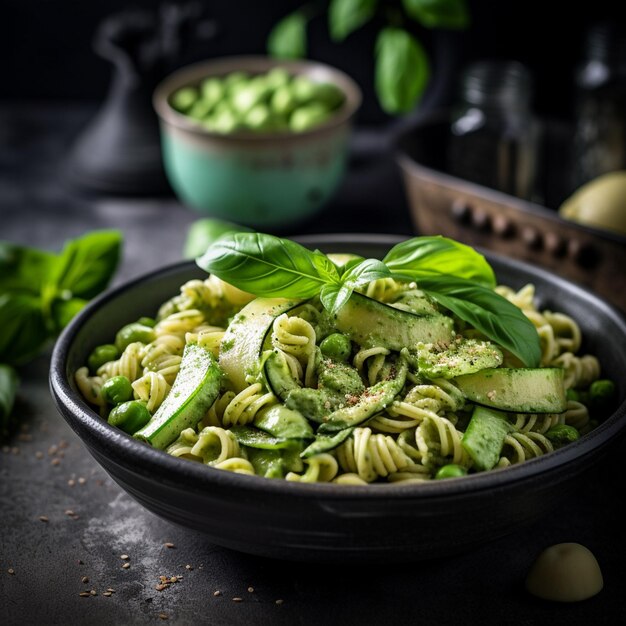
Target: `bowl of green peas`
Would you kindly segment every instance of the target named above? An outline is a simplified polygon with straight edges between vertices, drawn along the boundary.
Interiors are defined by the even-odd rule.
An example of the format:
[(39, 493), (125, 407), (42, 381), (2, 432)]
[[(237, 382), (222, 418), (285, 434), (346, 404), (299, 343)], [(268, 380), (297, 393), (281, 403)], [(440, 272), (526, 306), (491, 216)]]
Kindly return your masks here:
[(342, 180), (346, 165), (353, 120), (361, 101), (361, 90), (345, 73), (324, 64), (308, 61), (281, 61), (265, 57), (228, 57), (194, 64), (174, 72), (157, 87), (154, 96), (154, 106), (160, 121), (164, 167), (173, 190), (183, 203), (200, 213), (255, 227), (274, 227), (295, 224), (316, 214), (330, 199)]

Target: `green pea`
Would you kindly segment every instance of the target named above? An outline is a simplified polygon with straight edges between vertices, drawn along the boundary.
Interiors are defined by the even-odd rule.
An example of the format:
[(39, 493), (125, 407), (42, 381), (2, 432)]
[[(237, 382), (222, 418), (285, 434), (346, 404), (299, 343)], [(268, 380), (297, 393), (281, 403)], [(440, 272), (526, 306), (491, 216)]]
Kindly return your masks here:
[(290, 118), (290, 129), (296, 132), (301, 132), (317, 126), (327, 120), (330, 116), (328, 109), (319, 103), (314, 103), (300, 107), (294, 110)]
[(314, 83), (313, 97), (315, 101), (320, 103), (327, 107), (330, 110), (338, 108), (343, 102), (345, 98), (343, 93), (336, 85), (329, 83)]
[(151, 327), (138, 323), (131, 323), (121, 328), (116, 335), (115, 345), (121, 354), (130, 343), (139, 342), (147, 344), (154, 340), (155, 336), (155, 332)]
[(188, 116), (195, 120), (202, 121), (210, 114), (214, 104), (202, 99), (195, 102), (191, 108), (187, 113)]
[(209, 78), (202, 81), (200, 88), (203, 100), (213, 105), (220, 101), (225, 96), (225, 88), (220, 79), (212, 77), (214, 78)]
[(140, 317), (137, 321), (137, 323), (153, 328), (156, 324), (156, 320), (154, 318), (143, 316), (145, 317)]
[(269, 130), (273, 127), (273, 121), (267, 106), (263, 104), (256, 104), (245, 116), (243, 121), (247, 128), (258, 131)]
[(290, 74), (285, 68), (277, 67), (270, 70), (265, 76), (266, 82), (270, 88), (274, 90), (283, 87), (289, 83), (290, 79)]
[(102, 384), (102, 396), (109, 404), (116, 405), (131, 399), (133, 395), (133, 391), (130, 380), (126, 376), (120, 375), (109, 378)]
[(110, 361), (117, 359), (119, 356), (119, 352), (116, 346), (112, 344), (105, 344), (98, 346), (92, 351), (87, 360), (88, 367), (92, 373), (96, 373), (101, 366)]
[(448, 464), (439, 468), (435, 475), (435, 479), (445, 479), (459, 477), (467, 475), (467, 469), (463, 467), (456, 464)]
[(252, 84), (248, 84), (237, 91), (231, 98), (232, 106), (234, 110), (242, 114), (247, 112), (262, 100), (262, 91)]
[(608, 379), (600, 379), (593, 382), (589, 387), (590, 407), (594, 412), (602, 412), (610, 410), (611, 407), (616, 394), (616, 388), (614, 382)]
[(231, 95), (239, 88), (246, 85), (249, 79), (249, 75), (244, 72), (239, 71), (235, 72), (232, 72), (224, 77), (223, 78), (223, 85), (226, 93)]
[(352, 351), (352, 347), (350, 338), (340, 333), (333, 333), (325, 338), (320, 345), (320, 349), (323, 355), (334, 360), (341, 361), (347, 361)]
[(231, 110), (224, 109), (212, 117), (212, 129), (216, 132), (224, 134), (227, 134), (236, 130), (241, 126), (241, 124), (238, 118)]
[(300, 104), (307, 104), (314, 99), (315, 95), (316, 84), (306, 76), (302, 75), (294, 77), (291, 83), (291, 89), (296, 101)]
[(111, 409), (107, 420), (109, 424), (122, 430), (127, 433), (132, 435), (142, 428), (150, 421), (151, 417), (150, 413), (144, 404), (135, 400), (124, 402)]
[(545, 435), (555, 446), (560, 447), (576, 440), (580, 438), (580, 434), (578, 430), (570, 425), (562, 424), (557, 424), (549, 429), (545, 434)]
[(276, 89), (272, 95), (270, 101), (270, 108), (275, 114), (282, 115), (289, 115), (297, 106), (297, 101), (289, 86), (284, 86)]
[(190, 87), (185, 87), (178, 90), (171, 96), (170, 101), (171, 106), (178, 111), (184, 113), (188, 112), (199, 97), (197, 89)]

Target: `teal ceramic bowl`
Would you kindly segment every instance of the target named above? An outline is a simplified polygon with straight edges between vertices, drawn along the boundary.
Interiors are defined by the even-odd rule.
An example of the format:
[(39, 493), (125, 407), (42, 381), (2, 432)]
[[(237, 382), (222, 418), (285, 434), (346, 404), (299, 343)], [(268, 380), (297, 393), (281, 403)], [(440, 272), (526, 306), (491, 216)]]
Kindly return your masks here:
[[(304, 61), (281, 61), (263, 57), (230, 57), (198, 63), (178, 70), (163, 81), (155, 91), (154, 106), (160, 120), (164, 166), (172, 188), (182, 202), (200, 213), (256, 227), (274, 227), (294, 224), (317, 213), (331, 197), (341, 182), (345, 170), (352, 121), (361, 101), (361, 92), (355, 83), (344, 73), (320, 63)], [(314, 81), (334, 84), (343, 91), (345, 99), (341, 107), (324, 123), (304, 132), (264, 132), (238, 131), (224, 135), (207, 130), (169, 105), (169, 96), (181, 87), (193, 85), (210, 76), (224, 76), (235, 71), (244, 71), (252, 75), (264, 73), (275, 67), (283, 67), (292, 75), (305, 75)]]

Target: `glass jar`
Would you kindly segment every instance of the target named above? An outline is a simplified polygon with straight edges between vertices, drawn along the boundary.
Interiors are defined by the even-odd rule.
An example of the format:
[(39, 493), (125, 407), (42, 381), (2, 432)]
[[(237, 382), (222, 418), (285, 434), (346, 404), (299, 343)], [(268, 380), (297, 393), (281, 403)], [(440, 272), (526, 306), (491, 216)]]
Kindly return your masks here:
[(454, 109), (451, 122), (448, 152), (448, 169), (451, 174), (482, 185), (525, 199), (533, 198), (537, 165), (538, 125), (531, 108), (532, 96), (532, 77), (526, 66), (514, 61), (480, 61), (469, 66), (463, 74), (460, 87), (460, 101)]
[(595, 24), (587, 34), (585, 45), (585, 57), (576, 74), (575, 80), (576, 86), (575, 123), (572, 174), (572, 190), (605, 173), (626, 168), (626, 36), (612, 24)]

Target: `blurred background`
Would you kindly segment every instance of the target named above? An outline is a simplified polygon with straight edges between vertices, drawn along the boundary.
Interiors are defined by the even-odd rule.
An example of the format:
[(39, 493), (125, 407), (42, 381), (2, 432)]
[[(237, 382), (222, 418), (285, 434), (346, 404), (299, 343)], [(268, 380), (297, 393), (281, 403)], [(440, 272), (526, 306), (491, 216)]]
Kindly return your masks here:
[[(153, 9), (159, 4), (154, 0), (82, 2), (78, 0), (3, 0), (3, 15), (0, 24), (0, 49), (3, 59), (4, 79), (0, 85), (0, 97), (7, 100), (42, 99), (98, 101), (106, 96), (111, 70), (110, 64), (94, 54), (92, 43), (96, 29), (101, 20), (113, 13), (133, 7)], [(584, 37), (590, 25), (597, 21), (620, 21), (620, 7), (614, 2), (603, 0), (587, 4), (584, 11), (568, 9), (546, 11), (546, 2), (531, 1), (502, 3), (485, 0), (470, 0), (471, 27), (462, 33), (446, 33), (445, 47), (453, 47), (454, 71), (472, 59), (493, 58), (514, 58), (528, 65), (536, 79), (536, 109), (540, 113), (564, 117), (573, 114), (574, 72), (585, 56)], [(201, 2), (204, 16), (215, 23), (216, 35), (205, 42), (196, 43), (187, 60), (235, 54), (265, 54), (267, 37), (273, 25), (299, 5), (290, 0), (276, 0), (270, 3), (260, 3), (253, 0), (233, 0), (229, 2)], [(311, 21), (309, 57), (335, 65), (355, 78), (365, 91), (364, 104), (358, 120), (364, 124), (378, 124), (386, 121), (373, 95), (370, 53), (380, 22), (373, 21), (342, 44), (331, 42), (324, 18)], [(426, 43), (433, 38), (433, 32), (417, 28)], [(452, 73), (446, 80), (453, 82)]]
[[(370, 20), (339, 43), (330, 37), (326, 13), (328, 3), (258, 2), (247, 0), (160, 3), (152, 1), (4, 0), (0, 31), (0, 53), (4, 61), (0, 95), (0, 210), (16, 215), (11, 234), (20, 241), (28, 236), (17, 224), (25, 208), (44, 211), (59, 228), (85, 229), (85, 211), (117, 221), (141, 209), (152, 220), (168, 212), (178, 215), (177, 250), (181, 249), (186, 227), (202, 214), (190, 210), (172, 191), (161, 169), (152, 171), (137, 157), (158, 147), (157, 117), (146, 98), (141, 106), (110, 106), (125, 61), (116, 56), (116, 18), (134, 11), (148, 20), (122, 46), (136, 59), (146, 95), (170, 72), (191, 62), (244, 54), (266, 55), (268, 35), (282, 18), (303, 6), (308, 16), (306, 57), (346, 72), (361, 88), (364, 100), (355, 117), (347, 170), (336, 192), (315, 216), (269, 224), (265, 229), (280, 234), (332, 232), (440, 233), (557, 270), (617, 302), (612, 274), (623, 264), (626, 177), (612, 181), (596, 194), (610, 211), (588, 229), (566, 223), (557, 212), (579, 187), (605, 172), (626, 169), (626, 51), (617, 3), (602, 0), (586, 6), (584, 11), (545, 9), (545, 2), (466, 2), (469, 21), (465, 28), (428, 28), (417, 20), (397, 21), (404, 3), (392, 0)], [(431, 73), (423, 95), (415, 107), (398, 115), (382, 110), (375, 88), (374, 50), (379, 31), (387, 24), (400, 24), (419, 40), (429, 58)], [(496, 93), (497, 137), (475, 134), (476, 97)], [(93, 131), (106, 112), (107, 123), (130, 113), (127, 135), (128, 149), (115, 142), (110, 126)], [(145, 34), (160, 28), (158, 63), (145, 48)], [(468, 79), (466, 72), (475, 62), (503, 62), (488, 69), (478, 67)], [(572, 212), (585, 213), (578, 201)], [(437, 178), (437, 174), (452, 174), (455, 178)], [(494, 113), (493, 101), (483, 112)], [(105, 176), (110, 165), (118, 169)], [(614, 266), (605, 257), (620, 260)]]

